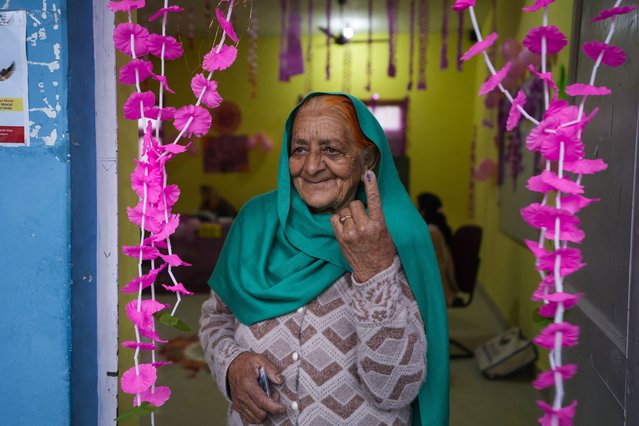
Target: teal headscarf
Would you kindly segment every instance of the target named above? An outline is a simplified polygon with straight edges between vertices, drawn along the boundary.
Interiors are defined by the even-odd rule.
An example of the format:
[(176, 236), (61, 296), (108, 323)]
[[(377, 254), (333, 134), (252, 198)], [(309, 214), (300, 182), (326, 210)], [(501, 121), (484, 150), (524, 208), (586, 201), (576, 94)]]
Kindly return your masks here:
[[(211, 287), (222, 299), (240, 322), (247, 325), (289, 313), (311, 301), (344, 274), (352, 271), (342, 254), (330, 222), (330, 215), (311, 213), (292, 185), (288, 164), (288, 149), (295, 115), (302, 101), (290, 114), (286, 123), (278, 175), (278, 189), (252, 199), (242, 208), (231, 229), (209, 283)], [(436, 258), (427, 226), (415, 208), (399, 179), (384, 132), (375, 117), (361, 101), (349, 95), (340, 93), (311, 93), (306, 98), (319, 95), (339, 95), (348, 97), (354, 105), (360, 126), (366, 137), (374, 143), (382, 154), (377, 176), (385, 219), (422, 317), (428, 342), (426, 379), (413, 406), (413, 425), (441, 426), (448, 425), (449, 375), (448, 334), (446, 308)], [(358, 198), (366, 203), (365, 191), (360, 187)]]

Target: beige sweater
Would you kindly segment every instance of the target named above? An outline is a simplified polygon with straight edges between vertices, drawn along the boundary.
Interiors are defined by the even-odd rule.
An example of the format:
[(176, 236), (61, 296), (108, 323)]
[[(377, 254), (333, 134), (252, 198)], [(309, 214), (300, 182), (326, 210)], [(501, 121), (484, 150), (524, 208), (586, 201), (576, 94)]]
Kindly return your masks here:
[[(239, 323), (221, 299), (213, 291), (211, 298), (203, 304), (200, 325), (200, 339), (213, 376), (220, 390), (227, 398), (226, 379), (228, 365), (244, 350), (263, 354), (281, 370), (285, 382), (281, 385), (270, 384), (280, 395), (280, 402), (289, 408), (285, 414), (270, 416), (265, 424), (288, 425), (407, 425), (411, 419), (410, 403), (415, 399), (425, 378), (426, 337), (417, 304), (409, 287), (398, 256), (392, 265), (366, 282), (359, 284), (353, 281), (350, 273), (344, 275), (308, 304), (290, 313), (249, 326)], [(238, 413), (229, 408), (228, 425), (243, 425)]]

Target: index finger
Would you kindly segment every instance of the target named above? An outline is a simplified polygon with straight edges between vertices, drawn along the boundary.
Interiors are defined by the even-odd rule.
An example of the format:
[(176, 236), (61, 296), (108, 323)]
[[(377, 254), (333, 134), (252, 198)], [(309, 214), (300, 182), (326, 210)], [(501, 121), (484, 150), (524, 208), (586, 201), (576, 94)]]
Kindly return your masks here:
[(370, 218), (374, 220), (378, 220), (383, 219), (383, 212), (381, 202), (381, 198), (379, 190), (377, 178), (374, 172), (370, 170), (366, 170), (364, 178), (364, 182), (367, 199), (368, 207)]

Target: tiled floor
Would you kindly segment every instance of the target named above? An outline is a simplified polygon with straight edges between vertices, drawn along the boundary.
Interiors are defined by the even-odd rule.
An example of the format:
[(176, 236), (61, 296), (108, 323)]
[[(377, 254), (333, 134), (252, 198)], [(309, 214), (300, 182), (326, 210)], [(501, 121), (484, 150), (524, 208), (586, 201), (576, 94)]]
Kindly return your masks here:
[[(481, 376), (474, 359), (451, 360), (451, 406), (450, 425), (455, 426), (524, 426), (537, 424), (536, 419), (540, 415), (534, 401), (539, 396), (530, 385), (531, 377), (525, 373), (507, 380), (489, 381)], [(173, 391), (172, 397), (164, 406), (159, 408), (155, 415), (155, 424), (159, 426), (176, 426), (201, 425), (222, 426), (226, 424), (226, 402), (217, 390), (207, 370), (203, 369), (195, 373), (179, 363), (159, 368), (158, 383), (169, 385)], [(451, 335), (471, 348), (493, 337), (504, 327), (490, 308), (484, 295), (480, 291), (469, 308), (463, 309), (450, 309), (449, 316)], [(176, 315), (196, 330), (200, 306), (207, 296), (197, 295), (183, 301)], [(167, 329), (160, 330), (160, 334), (169, 338), (191, 334)], [(195, 343), (190, 349), (196, 358), (199, 349)], [(139, 424), (146, 425), (151, 424), (149, 418), (145, 418)], [(173, 303), (174, 299), (161, 296), (163, 301)]]

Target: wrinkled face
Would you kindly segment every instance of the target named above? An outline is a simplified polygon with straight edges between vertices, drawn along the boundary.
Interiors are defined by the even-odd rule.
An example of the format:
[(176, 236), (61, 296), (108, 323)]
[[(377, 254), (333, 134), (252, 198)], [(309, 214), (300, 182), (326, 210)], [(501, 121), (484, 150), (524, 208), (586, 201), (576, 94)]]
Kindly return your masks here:
[(300, 196), (314, 213), (335, 213), (355, 199), (358, 184), (366, 168), (361, 156), (362, 150), (354, 144), (350, 129), (343, 123), (341, 116), (329, 110), (307, 112), (302, 109), (295, 118), (289, 156), (289, 168), (293, 184)]

